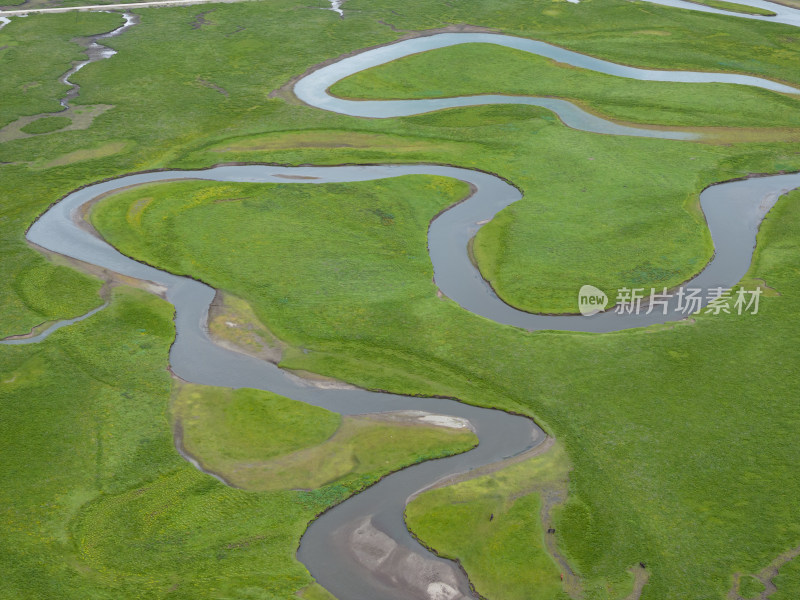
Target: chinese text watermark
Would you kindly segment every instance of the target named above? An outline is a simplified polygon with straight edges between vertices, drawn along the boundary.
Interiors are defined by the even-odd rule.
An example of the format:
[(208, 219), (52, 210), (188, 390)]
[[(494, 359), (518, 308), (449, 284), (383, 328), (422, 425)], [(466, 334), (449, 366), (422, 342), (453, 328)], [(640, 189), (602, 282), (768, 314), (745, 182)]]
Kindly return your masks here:
[[(628, 314), (632, 315), (658, 313), (666, 316), (670, 311), (688, 315), (702, 313), (707, 314), (758, 314), (760, 297), (763, 290), (759, 287), (752, 290), (717, 287), (708, 289), (680, 287), (672, 292), (668, 292), (666, 286), (659, 291), (655, 288), (625, 288), (618, 289), (612, 312), (622, 315)], [(582, 315), (590, 316), (604, 310), (608, 302), (607, 295), (594, 286), (584, 285), (579, 292), (579, 309)]]

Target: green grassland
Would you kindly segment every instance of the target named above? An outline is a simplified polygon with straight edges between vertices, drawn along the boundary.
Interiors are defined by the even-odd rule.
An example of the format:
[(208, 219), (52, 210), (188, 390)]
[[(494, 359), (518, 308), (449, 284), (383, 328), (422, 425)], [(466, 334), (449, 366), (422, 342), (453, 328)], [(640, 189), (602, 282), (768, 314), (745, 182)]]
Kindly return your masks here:
[(92, 12), (72, 15), (67, 17), (56, 15), (39, 15), (22, 19), (16, 17), (11, 23), (0, 30), (0, 73), (3, 79), (3, 101), (0, 105), (0, 128), (19, 117), (63, 110), (58, 101), (70, 88), (57, 80), (71, 65), (71, 61), (86, 60), (82, 48), (71, 40), (72, 38), (110, 31), (119, 26), (120, 16), (106, 13)]
[(570, 100), (593, 112), (618, 120), (676, 127), (766, 127), (797, 128), (800, 124), (800, 98), (750, 87), (727, 84), (690, 84), (629, 80), (567, 65), (520, 50), (490, 44), (470, 43), (413, 55), (352, 75), (333, 85), (330, 91), (337, 96), (360, 99), (396, 99), (494, 94), (558, 97)]
[[(597, 212), (586, 220), (584, 199), (564, 194), (556, 210), (561, 214), (547, 214), (553, 207), (536, 206), (531, 200), (542, 192), (528, 188), (525, 176), (511, 179), (522, 184), (527, 202), (509, 208), (478, 233), (472, 251), (483, 273), (504, 300), (527, 311), (548, 313), (576, 312), (575, 291), (585, 282), (601, 282), (597, 285), (607, 291), (637, 285), (674, 286), (687, 279), (704, 251), (697, 247), (698, 233), (681, 241), (660, 238), (653, 214), (667, 209), (660, 197), (663, 191), (676, 198), (672, 181), (664, 187), (646, 181), (632, 189), (630, 181), (619, 190), (621, 179), (647, 168), (644, 164), (634, 166), (638, 158), (623, 159), (620, 152), (586, 156), (586, 160), (615, 160), (617, 165), (604, 167), (605, 175), (593, 173), (580, 194), (593, 194), (589, 202)], [(518, 50), (485, 44), (467, 44), (411, 56), (352, 76), (333, 86), (331, 92), (340, 96), (372, 98), (405, 98), (497, 93), (578, 98), (600, 113), (625, 120), (669, 125), (762, 127), (771, 123), (782, 128), (797, 126), (798, 98), (739, 86), (711, 84), (704, 86), (628, 81), (563, 65)], [(657, 160), (661, 175), (674, 169), (672, 161), (646, 153), (638, 157), (644, 161)], [(673, 232), (687, 214), (668, 216), (662, 224)], [(559, 183), (539, 181), (535, 183), (559, 197)], [(606, 199), (626, 214), (619, 222), (617, 211), (606, 206)], [(647, 247), (659, 258), (643, 260)], [(687, 205), (695, 199), (698, 188), (688, 193)], [(602, 239), (613, 240), (614, 248), (605, 248)], [(612, 170), (614, 180), (601, 189)], [(562, 157), (541, 157), (550, 164)], [(638, 208), (650, 212), (651, 217), (638, 213)], [(453, 64), (469, 66), (453, 70)], [(625, 165), (632, 167), (624, 175)]]
[(173, 402), (173, 416), (180, 425), (184, 448), (208, 470), (219, 475), (236, 487), (258, 491), (294, 489), (314, 489), (333, 484), (352, 486), (377, 473), (399, 468), (398, 457), (406, 457), (401, 465), (440, 457), (472, 448), (477, 444), (477, 437), (470, 432), (425, 425), (407, 425), (383, 421), (379, 417), (343, 416), (259, 390), (235, 390), (183, 384)]
[[(686, 163), (683, 144), (643, 143), (617, 162), (613, 145), (634, 143), (563, 131), (546, 111), (516, 107), (481, 108), (379, 122), (343, 117), (291, 104), (267, 94), (316, 63), (349, 50), (395, 39), (396, 34), (378, 20), (403, 28), (439, 27), (449, 22), (476, 22), (512, 33), (542, 38), (615, 60), (656, 67), (735, 70), (773, 77), (790, 77), (799, 51), (789, 28), (647, 6), (646, 11), (624, 2), (588, 3), (579, 11), (565, 3), (465, 3), (445, 8), (414, 3), (392, 13), (379, 5), (360, 6), (351, 0), (353, 10), (343, 24), (331, 11), (255, 3), (217, 6), (205, 17), (211, 23), (194, 29), (197, 11), (190, 7), (143, 11), (143, 24), (105, 42), (121, 54), (81, 70), (73, 79), (83, 87), (76, 103), (113, 105), (89, 130), (65, 132), (0, 144), (4, 191), (16, 200), (4, 208), (9, 235), (3, 237), (3, 278), (10, 281), (33, 264), (45, 270), (43, 261), (25, 247), (21, 233), (47, 203), (75, 187), (97, 179), (165, 165), (195, 167), (231, 160), (264, 160), (281, 162), (414, 161), (448, 162), (496, 171), (514, 181), (526, 191), (526, 205), (513, 208), (481, 235), (498, 239), (491, 252), (482, 245), (481, 265), (508, 301), (528, 310), (574, 311), (574, 289), (590, 278), (604, 290), (649, 278), (655, 286), (676, 283), (700, 268), (711, 253), (698, 215), (687, 215), (678, 204), (690, 201), (703, 185), (749, 171), (794, 168), (793, 144), (731, 150), (699, 147), (691, 173), (673, 173), (677, 162)], [(552, 199), (587, 195), (586, 202), (612, 203), (609, 193), (620, 194), (618, 207), (642, 196), (640, 190), (619, 179), (630, 175), (642, 182), (659, 181), (658, 192), (672, 203), (670, 216), (642, 227), (643, 214), (565, 206), (572, 214), (549, 216), (558, 231), (568, 221), (569, 237), (556, 247), (548, 241), (555, 238), (541, 216), (566, 204)], [(50, 52), (54, 43), (69, 45), (72, 31), (37, 39), (32, 33), (50, 26), (44, 16), (15, 19), (0, 32), (1, 37), (47, 59), (54, 74), (68, 68), (68, 61)], [(229, 142), (291, 131), (313, 139), (316, 130), (339, 131), (343, 140), (355, 131), (362, 136), (362, 148), (332, 147), (327, 139), (259, 150), (218, 152)], [(52, 316), (31, 312), (12, 289), (4, 286), (0, 335), (19, 333)], [(665, 249), (653, 249), (648, 229), (662, 231), (668, 219), (676, 234)], [(570, 255), (572, 247), (589, 242), (599, 249), (589, 257)], [(606, 187), (584, 185), (602, 171), (612, 174)], [(640, 28), (643, 13), (649, 25), (671, 35), (653, 36)], [(96, 301), (83, 290), (70, 294), (84, 297), (73, 315)], [(592, 23), (592, 40), (569, 31)], [(623, 247), (603, 241), (623, 233), (630, 242)], [(377, 134), (390, 137), (373, 149), (365, 139)], [(601, 215), (608, 236), (597, 236), (596, 215)], [(410, 140), (394, 151), (388, 140), (400, 137)], [(296, 47), (298, 52), (275, 54), (274, 47)], [(597, 28), (603, 22), (614, 23), (613, 32)], [(227, 96), (202, 83), (208, 81), (228, 92)], [(508, 14), (529, 15), (522, 25)], [(84, 13), (64, 19), (82, 24)], [(549, 172), (536, 165), (558, 161)], [(719, 170), (704, 161), (711, 152)], [(719, 55), (738, 60), (722, 65)], [(263, 9), (271, 12), (269, 21), (259, 17)], [(562, 289), (547, 288), (557, 278)], [(602, 156), (607, 164), (587, 163)], [(303, 13), (302, 25), (297, 24), (297, 10)], [(545, 143), (542, 132), (559, 147)], [(315, 43), (302, 44), (304, 34)], [(181, 45), (169, 42), (180, 35)], [(24, 112), (21, 106), (8, 119)]]
[[(170, 167), (199, 168), (227, 161), (334, 164), (341, 162), (437, 162), (495, 171), (521, 186), (526, 199), (500, 214), (484, 235), (496, 237), (497, 266), (482, 258), (487, 275), (500, 282), (503, 262), (519, 272), (501, 283), (508, 299), (528, 309), (569, 309), (578, 282), (609, 288), (628, 280), (661, 286), (699, 270), (712, 253), (696, 204), (697, 191), (714, 181), (760, 172), (800, 169), (796, 143), (743, 143), (727, 146), (592, 136), (567, 130), (547, 111), (522, 107), (476, 107), (402, 119), (362, 120), (322, 112), (268, 94), (322, 60), (398, 38), (399, 32), (468, 23), (544, 40), (611, 60), (643, 67), (744, 72), (799, 84), (797, 29), (624, 1), (568, 3), (521, 0), (448, 3), (347, 0), (345, 20), (318, 7), (268, 1), (139, 11), (143, 23), (106, 43), (120, 54), (82, 69), (74, 78), (82, 87), (77, 103), (113, 105), (85, 131), (66, 131), (0, 143), (0, 180), (0, 276), (0, 336), (24, 332), (43, 320), (73, 316), (99, 304), (98, 282), (46, 261), (23, 241), (26, 228), (49, 204), (76, 187), (136, 170)], [(224, 288), (240, 292), (272, 332), (309, 353), (287, 350), (282, 365), (402, 393), (440, 394), (535, 415), (561, 442), (573, 465), (567, 504), (557, 517), (558, 543), (582, 577), (587, 599), (609, 597), (608, 586), (625, 578), (628, 567), (643, 559), (652, 572), (643, 599), (725, 598), (734, 572), (755, 573), (798, 542), (796, 465), (797, 321), (798, 194), (782, 201), (763, 227), (753, 273), (777, 290), (755, 318), (707, 317), (659, 330), (598, 336), (524, 332), (492, 324), (436, 297), (424, 243), (428, 219), (461, 192), (450, 182), (438, 191), (419, 178), (416, 197), (389, 194), (391, 182), (305, 190), (286, 185), (279, 196), (299, 201), (295, 210), (261, 188), (229, 185), (227, 198), (253, 194), (251, 202), (200, 205), (194, 212), (253, 214), (275, 235), (271, 250), (288, 258), (258, 290), (246, 280), (246, 261), (232, 260)], [(311, 581), (290, 551), (312, 516), (350, 492), (335, 486), (312, 492), (249, 493), (226, 488), (188, 466), (174, 454), (167, 418), (166, 350), (172, 335), (167, 306), (141, 293), (127, 292), (111, 308), (35, 347), (2, 348), (1, 397), (4, 494), (3, 593), (10, 597), (288, 598)], [(0, 32), (0, 46), (14, 44), (38, 60), (9, 66), (9, 49), (0, 50), (3, 121), (59, 107), (57, 77), (81, 51), (70, 39), (121, 25), (121, 16), (82, 14), (15, 19)], [(225, 257), (218, 243), (197, 244), (176, 235), (176, 256), (167, 258), (193, 273), (214, 274)], [(176, 197), (189, 201), (200, 184), (175, 184)], [(186, 235), (189, 210), (172, 218), (179, 235)], [(792, 563), (778, 577), (792, 598)], [(344, 189), (371, 205), (340, 201)], [(158, 256), (158, 240), (152, 238), (140, 249)], [(273, 203), (286, 231), (262, 208)], [(197, 14), (213, 9), (205, 26), (195, 28)], [(24, 100), (20, 84), (41, 81), (26, 91), (40, 95)], [(238, 229), (220, 221), (233, 243)], [(367, 245), (359, 248), (349, 238), (356, 232)]]
[[(0, 471), (3, 536), (1, 598), (150, 598), (289, 597), (313, 580), (293, 556), (309, 519), (388, 472), (431, 455), (441, 455), (472, 446), (472, 434), (457, 434), (426, 426), (423, 433), (400, 425), (365, 426), (361, 430), (392, 436), (396, 443), (382, 447), (379, 459), (334, 482), (312, 485), (313, 491), (254, 493), (227, 487), (190, 466), (174, 451), (169, 406), (171, 378), (163, 367), (174, 335), (171, 306), (155, 297), (129, 288), (117, 288), (111, 306), (84, 322), (56, 332), (40, 345), (6, 347), (0, 357), (0, 383), (3, 401), (0, 405), (0, 435), (4, 465)], [(238, 440), (223, 451), (265, 458), (282, 456), (325, 441), (327, 434), (337, 427), (338, 415), (262, 392), (241, 391), (234, 394), (232, 408), (213, 407), (232, 424), (247, 418), (249, 427), (237, 426)], [(190, 391), (206, 399), (220, 399), (221, 391), (191, 385)], [(307, 481), (283, 476), (285, 487), (300, 487)], [(224, 428), (209, 436), (212, 443), (227, 435)], [(254, 423), (269, 443), (255, 439)], [(200, 449), (206, 448), (205, 439), (198, 435)], [(291, 435), (284, 428), (293, 427), (298, 435)], [(191, 432), (203, 430), (202, 423)]]
[(424, 493), (409, 504), (406, 511), (406, 523), (426, 545), (434, 547), (442, 555), (459, 559), (469, 574), (474, 587), (483, 597), (513, 600), (527, 600), (534, 589), (538, 600), (570, 598), (562, 589), (558, 565), (541, 546), (545, 533), (539, 520), (543, 493), (566, 486), (567, 459), (562, 449), (557, 446), (545, 454), (506, 468), (496, 473)]
[[(800, 217), (796, 194), (782, 201), (763, 225), (753, 271), (781, 294), (764, 299), (758, 316), (699, 316), (694, 322), (612, 335), (532, 334), (492, 324), (436, 297), (425, 248), (424, 224), (437, 207), (415, 189), (429, 178), (415, 177), (376, 183), (377, 208), (395, 216), (391, 224), (372, 214), (370, 227), (357, 226), (373, 208), (354, 192), (361, 184), (296, 186), (194, 182), (157, 184), (124, 192), (99, 204), (93, 222), (124, 251), (176, 271), (194, 262), (191, 272), (249, 300), (274, 333), (304, 345), (305, 352), (285, 352), (283, 365), (322, 373), (364, 385), (420, 394), (442, 394), (537, 415), (563, 441), (575, 465), (567, 505), (555, 515), (563, 550), (581, 575), (588, 598), (607, 598), (630, 566), (644, 560), (652, 573), (644, 598), (686, 598), (698, 593), (724, 598), (734, 571), (752, 572), (796, 543), (800, 530), (790, 516), (797, 507), (790, 474), (797, 451), (791, 441), (798, 423), (791, 399), (797, 395), (798, 380), (784, 368), (798, 357), (790, 336), (775, 338), (771, 333), (794, 319), (796, 235)], [(139, 228), (124, 219), (143, 197), (152, 198), (140, 219), (163, 227)], [(252, 259), (235, 261), (215, 244), (193, 241), (204, 238), (222, 242)], [(247, 266), (267, 256), (278, 257), (260, 277)], [(769, 414), (770, 434), (765, 437), (751, 428)], [(706, 575), (690, 581), (682, 578), (687, 564)], [(388, 279), (384, 262), (390, 255), (394, 266)], [(160, 251), (170, 230), (171, 252)], [(296, 234), (314, 228), (316, 239)], [(515, 361), (508, 361), (505, 348), (514, 348)], [(309, 286), (294, 295), (293, 285)], [(404, 199), (401, 189), (415, 190)], [(338, 186), (339, 201), (331, 201)]]

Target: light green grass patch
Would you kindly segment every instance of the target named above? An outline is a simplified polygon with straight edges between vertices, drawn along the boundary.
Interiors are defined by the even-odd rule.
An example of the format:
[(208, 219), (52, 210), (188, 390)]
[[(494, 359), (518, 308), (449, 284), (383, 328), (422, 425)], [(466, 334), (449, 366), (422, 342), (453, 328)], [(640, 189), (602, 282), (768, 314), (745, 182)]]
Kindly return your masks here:
[(67, 126), (73, 121), (66, 117), (44, 117), (36, 120), (22, 127), (21, 131), (30, 134), (41, 134), (48, 133), (62, 129)]
[(6, 307), (15, 316), (2, 320), (0, 327), (0, 338), (25, 333), (29, 330), (31, 321), (38, 325), (43, 322), (79, 316), (100, 305), (102, 301), (98, 294), (102, 284), (99, 280), (88, 277), (68, 267), (54, 264), (40, 257), (28, 256), (28, 264), (19, 271), (15, 279), (6, 289)]
[(433, 155), (457, 155), (462, 148), (462, 144), (443, 136), (403, 135), (392, 135), (356, 130), (327, 130), (314, 129), (306, 131), (290, 131), (235, 138), (205, 148), (195, 154), (196, 159), (217, 162), (222, 158), (233, 161), (254, 162), (278, 162), (282, 164), (310, 164), (323, 165), (356, 162), (372, 163), (423, 162)]
[(107, 157), (123, 152), (127, 144), (124, 140), (106, 143), (94, 148), (79, 149), (54, 158), (41, 165), (36, 165), (36, 169), (48, 169), (54, 167), (64, 166), (79, 162), (99, 159)]
[(421, 139), (416, 140), (407, 136), (396, 136), (367, 132), (332, 130), (311, 130), (307, 131), (293, 131), (259, 135), (238, 139), (232, 139), (212, 147), (208, 150), (219, 152), (260, 152), (301, 148), (325, 148), (330, 149), (343, 148), (376, 151), (412, 152), (422, 149), (431, 149), (429, 140)]
[(438, 427), (387, 422), (376, 416), (343, 417), (329, 411), (263, 391), (244, 389), (236, 390), (184, 384), (179, 386), (173, 404), (173, 413), (177, 426), (182, 429), (184, 448), (208, 469), (243, 489), (265, 491), (292, 489), (315, 489), (331, 483), (351, 483), (378, 471), (393, 471), (409, 464), (468, 450), (478, 442), (471, 432)]

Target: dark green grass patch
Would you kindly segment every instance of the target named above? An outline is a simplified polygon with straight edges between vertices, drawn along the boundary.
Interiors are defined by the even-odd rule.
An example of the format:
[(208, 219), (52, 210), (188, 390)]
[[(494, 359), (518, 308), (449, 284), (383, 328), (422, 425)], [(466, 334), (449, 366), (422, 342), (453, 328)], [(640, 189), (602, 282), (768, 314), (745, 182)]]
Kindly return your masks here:
[(196, 454), (207, 461), (209, 455), (219, 455), (236, 460), (255, 459), (264, 461), (274, 457), (291, 453), (306, 447), (321, 444), (332, 436), (341, 423), (341, 417), (335, 413), (261, 390), (217, 388), (192, 384), (178, 385), (173, 403), (173, 412), (182, 424), (184, 444), (202, 444), (203, 451)]

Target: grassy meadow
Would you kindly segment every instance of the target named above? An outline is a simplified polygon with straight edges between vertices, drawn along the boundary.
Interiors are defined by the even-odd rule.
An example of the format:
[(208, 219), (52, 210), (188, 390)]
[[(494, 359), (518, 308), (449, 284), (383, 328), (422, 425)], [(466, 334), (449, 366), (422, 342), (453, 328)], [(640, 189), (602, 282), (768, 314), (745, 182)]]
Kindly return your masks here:
[(374, 474), (397, 470), (402, 466), (471, 449), (477, 444), (477, 437), (471, 432), (424, 425), (406, 425), (363, 416), (344, 416), (264, 391), (247, 389), (234, 390), (187, 384), (179, 386), (172, 404), (173, 419), (180, 425), (183, 447), (207, 469), (239, 488), (255, 491), (320, 488), (327, 485), (342, 485), (353, 488), (374, 481)]
[(484, 597), (514, 600), (528, 600), (532, 589), (541, 600), (570, 598), (563, 589), (558, 565), (541, 545), (546, 533), (538, 516), (547, 495), (556, 495), (565, 489), (568, 461), (562, 448), (556, 447), (544, 454), (505, 468), (495, 473), (426, 492), (411, 502), (406, 509), (406, 521), (411, 530), (441, 555), (459, 559), (470, 576), (476, 590)]
[[(522, 331), (493, 324), (437, 297), (426, 249), (426, 226), (434, 214), (465, 195), (464, 186), (448, 180), (418, 177), (380, 182), (316, 186), (183, 182), (130, 190), (99, 206), (94, 220), (104, 233), (136, 257), (200, 278), (248, 302), (257, 318), (286, 344), (282, 365), (399, 393), (438, 394), (531, 414), (557, 438), (570, 466), (567, 501), (553, 513), (559, 550), (577, 573), (586, 599), (617, 599), (631, 581), (627, 569), (643, 560), (650, 574), (642, 599), (726, 598), (735, 573), (754, 574), (800, 542), (796, 438), (798, 278), (799, 194), (782, 199), (762, 228), (752, 275), (774, 289), (755, 317), (705, 316), (671, 326), (602, 336)], [(24, 242), (24, 231), (47, 206), (76, 187), (136, 170), (201, 167), (232, 161), (281, 163), (436, 162), (494, 171), (519, 185), (526, 197), (485, 227), (475, 247), (482, 267), (505, 299), (527, 310), (574, 311), (574, 291), (587, 280), (607, 291), (626, 284), (670, 286), (701, 269), (713, 252), (695, 199), (712, 182), (759, 172), (800, 169), (797, 143), (748, 138), (749, 130), (793, 127), (795, 99), (743, 90), (660, 91), (628, 80), (613, 83), (550, 65), (534, 65), (559, 92), (615, 117), (644, 122), (746, 127), (740, 143), (704, 144), (598, 136), (567, 130), (550, 112), (530, 107), (475, 107), (391, 120), (354, 119), (303, 107), (278, 88), (319, 62), (417, 30), (464, 23), (543, 40), (618, 62), (653, 68), (742, 72), (799, 84), (800, 38), (794, 28), (619, 0), (573, 3), (520, 0), (448, 3), (347, 0), (345, 20), (319, 6), (271, 1), (138, 10), (142, 23), (106, 43), (120, 52), (75, 74), (81, 89), (76, 105), (111, 105), (83, 131), (54, 131), (0, 144), (0, 336), (23, 333), (45, 320), (76, 316), (100, 304), (100, 281), (44, 258)], [(293, 555), (307, 521), (376, 476), (352, 475), (312, 491), (247, 492), (226, 487), (182, 461), (172, 446), (167, 350), (173, 335), (170, 306), (142, 292), (118, 288), (111, 307), (37, 345), (0, 348), (0, 440), (3, 445), (2, 596), (13, 598), (294, 598), (326, 598)], [(75, 13), (15, 19), (0, 31), (0, 122), (56, 110), (65, 89), (56, 80), (82, 52), (71, 39), (121, 25), (119, 14)], [(477, 480), (460, 491), (475, 500), (459, 514), (479, 525), (486, 507), (497, 508), (493, 528), (480, 529), (500, 557), (517, 543), (531, 542), (519, 557), (557, 598), (558, 583), (541, 538), (540, 492), (515, 487), (519, 472), (494, 493)], [(470, 575), (488, 590), (519, 595), (520, 579), (503, 588), (470, 539), (425, 514), (443, 514), (453, 491), (439, 490), (412, 503), (415, 530), (430, 545), (470, 563)], [(476, 88), (466, 92), (448, 73), (412, 89), (421, 96), (488, 91), (485, 76), (464, 71)], [(509, 80), (533, 61), (466, 46), (463, 50)], [(205, 430), (208, 452), (244, 451), (227, 443), (247, 436), (243, 420), (231, 414), (230, 429)], [(776, 597), (792, 598), (798, 582), (795, 562), (778, 575)], [(370, 89), (350, 90), (358, 97), (380, 97), (397, 83), (371, 75)], [(323, 437), (325, 417), (317, 429), (283, 441), (295, 452)], [(155, 198), (137, 215), (130, 207), (146, 197)], [(716, 112), (705, 95), (725, 100)], [(491, 92), (517, 93), (508, 84)], [(396, 465), (415, 459), (404, 451)]]
[[(574, 465), (567, 503), (553, 511), (561, 547), (579, 574), (586, 598), (615, 598), (630, 566), (644, 561), (652, 574), (643, 598), (686, 598), (698, 592), (723, 598), (735, 572), (755, 572), (794, 544), (800, 532), (790, 516), (798, 506), (788, 488), (796, 452), (791, 441), (798, 423), (791, 400), (797, 394), (798, 380), (784, 368), (798, 357), (791, 336), (776, 339), (770, 333), (793, 319), (795, 237), (799, 221), (797, 193), (782, 201), (763, 225), (752, 274), (780, 292), (764, 299), (758, 316), (699, 316), (694, 321), (646, 330), (606, 335), (547, 333), (531, 334), (485, 321), (436, 296), (425, 251), (424, 218), (395, 218), (390, 224), (376, 217), (356, 238), (352, 227), (368, 210), (353, 189), (366, 184), (295, 186), (296, 192), (288, 185), (185, 182), (159, 184), (126, 191), (97, 205), (92, 220), (122, 250), (173, 270), (194, 261), (193, 273), (250, 301), (274, 333), (294, 344), (302, 340), (304, 351), (285, 350), (283, 364), (287, 367), (323, 373), (362, 385), (420, 394), (441, 394), (534, 415), (562, 440)], [(428, 207), (429, 197), (402, 193), (427, 178), (384, 181), (380, 200), (397, 204), (392, 215), (403, 215), (414, 209), (429, 217), (438, 207)], [(234, 262), (216, 245), (194, 241), (203, 238), (225, 241), (228, 248), (245, 248), (251, 260)], [(292, 233), (310, 227), (326, 230), (315, 241), (281, 236), (280, 222)], [(140, 222), (162, 223), (163, 230), (135, 226), (124, 218), (150, 198)], [(284, 280), (318, 288), (322, 294), (287, 295)], [(687, 563), (707, 574), (701, 581), (680, 579)], [(269, 255), (278, 259), (260, 277), (248, 265), (261, 264)], [(768, 437), (751, 429), (767, 413), (771, 417)], [(172, 252), (161, 251), (167, 229), (171, 232)], [(389, 255), (396, 266), (389, 276), (381, 265)], [(322, 201), (339, 186), (340, 202)], [(515, 361), (508, 361), (504, 348), (514, 348)], [(373, 272), (362, 272), (368, 262), (377, 266)], [(463, 555), (446, 545), (448, 555)]]
[[(0, 426), (4, 466), (0, 473), (4, 545), (0, 560), (4, 575), (0, 584), (1, 598), (208, 598), (231, 597), (266, 598), (289, 597), (313, 581), (293, 555), (308, 522), (318, 514), (391, 471), (416, 461), (472, 447), (473, 434), (377, 423), (365, 423), (353, 444), (360, 453), (377, 444), (374, 438), (390, 436), (397, 442), (380, 448), (373, 460), (328, 481), (310, 481), (298, 471), (282, 474), (281, 484), (261, 493), (230, 488), (195, 469), (174, 451), (170, 409), (171, 378), (164, 368), (174, 334), (171, 305), (151, 295), (128, 288), (116, 288), (111, 306), (87, 320), (59, 331), (38, 345), (5, 347), (0, 356), (2, 395)], [(278, 459), (323, 443), (338, 429), (340, 416), (265, 392), (242, 390), (233, 393), (230, 402), (203, 406), (223, 425), (214, 430), (198, 408), (185, 416), (184, 443), (200, 457)], [(200, 396), (198, 401), (217, 400), (227, 391), (188, 385), (179, 394)], [(236, 429), (235, 440), (225, 439), (232, 434), (225, 426)], [(338, 452), (346, 461), (346, 448)]]

